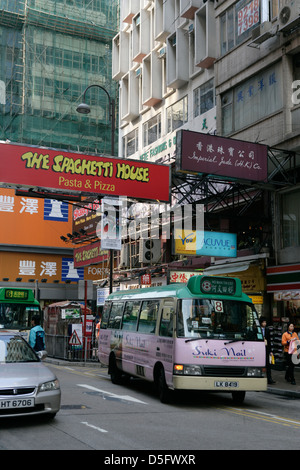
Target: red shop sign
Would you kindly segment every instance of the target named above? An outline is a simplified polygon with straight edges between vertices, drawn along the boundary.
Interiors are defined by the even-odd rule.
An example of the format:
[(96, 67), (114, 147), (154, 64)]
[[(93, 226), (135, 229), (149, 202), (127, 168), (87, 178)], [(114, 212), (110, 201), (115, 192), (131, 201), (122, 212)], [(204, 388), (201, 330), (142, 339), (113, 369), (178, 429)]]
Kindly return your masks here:
[(140, 280), (140, 285), (151, 285), (151, 275), (149, 274), (143, 274), (145, 275), (141, 275)]
[(113, 196), (126, 196), (139, 199), (156, 200), (170, 202), (170, 166), (112, 157), (101, 157), (50, 149), (1, 143), (0, 148), (0, 182), (20, 187), (36, 187), (48, 189), (61, 190), (65, 193), (74, 191), (84, 194), (101, 194)]

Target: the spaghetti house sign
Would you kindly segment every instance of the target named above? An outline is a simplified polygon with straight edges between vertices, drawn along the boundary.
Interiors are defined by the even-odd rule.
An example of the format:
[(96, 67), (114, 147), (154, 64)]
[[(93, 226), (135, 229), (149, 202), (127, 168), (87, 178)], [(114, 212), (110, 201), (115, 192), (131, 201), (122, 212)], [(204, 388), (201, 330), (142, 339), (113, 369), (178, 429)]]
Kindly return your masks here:
[(176, 160), (177, 170), (186, 172), (206, 174), (214, 175), (218, 177), (226, 177), (256, 181), (267, 181), (267, 173), (268, 149), (265, 145), (201, 133), (185, 130), (179, 130), (177, 134)]
[(158, 200), (168, 202), (170, 197), (169, 193), (170, 183), (170, 170), (168, 166), (145, 162), (108, 157), (102, 157), (73, 153), (57, 150), (0, 143), (0, 183), (29, 187), (38, 187), (73, 192), (101, 194), (115, 196), (125, 196), (143, 199)]

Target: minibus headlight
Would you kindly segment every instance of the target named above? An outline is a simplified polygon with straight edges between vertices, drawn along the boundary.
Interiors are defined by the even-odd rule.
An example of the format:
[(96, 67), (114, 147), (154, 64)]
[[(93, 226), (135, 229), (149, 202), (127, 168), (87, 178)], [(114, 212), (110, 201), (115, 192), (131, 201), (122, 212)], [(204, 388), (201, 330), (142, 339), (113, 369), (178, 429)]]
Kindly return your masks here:
[(184, 374), (189, 375), (202, 375), (202, 373), (201, 366), (197, 365), (185, 365), (184, 370)]
[(200, 367), (200, 365), (184, 364), (186, 365), (180, 364), (174, 364), (174, 374), (177, 375), (202, 375), (201, 365)]
[(263, 368), (255, 367), (249, 367), (247, 371), (247, 376), (250, 377), (263, 377), (265, 376)]

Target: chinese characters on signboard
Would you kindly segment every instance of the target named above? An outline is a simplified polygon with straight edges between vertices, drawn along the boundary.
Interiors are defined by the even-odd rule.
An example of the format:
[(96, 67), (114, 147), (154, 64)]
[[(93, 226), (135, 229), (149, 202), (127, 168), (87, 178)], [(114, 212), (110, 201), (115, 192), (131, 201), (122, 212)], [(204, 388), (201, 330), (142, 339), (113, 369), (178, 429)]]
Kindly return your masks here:
[(267, 177), (267, 146), (243, 141), (216, 136), (185, 130), (180, 130), (177, 134), (177, 146), (176, 155), (177, 171), (197, 173), (204, 173), (219, 176), (223, 176), (256, 181), (266, 181)]
[(195, 272), (181, 271), (170, 271), (170, 283), (175, 283), (180, 282), (185, 283), (192, 277), (198, 274), (200, 274)]
[(19, 270), (18, 274), (21, 275), (31, 276), (35, 276), (39, 273), (39, 276), (48, 276), (52, 277), (57, 275), (57, 264), (56, 262), (46, 261), (42, 261), (39, 266), (36, 266), (36, 262), (31, 260), (20, 260), (19, 263)]
[(42, 205), (44, 202), (44, 220), (68, 221), (68, 204), (64, 202), (50, 199), (46, 199), (42, 202), (35, 198), (23, 197), (17, 197), (11, 196), (4, 194), (0, 194), (0, 212), (12, 213), (16, 213), (23, 214), (21, 213), (33, 214), (37, 214), (39, 211), (39, 201)]

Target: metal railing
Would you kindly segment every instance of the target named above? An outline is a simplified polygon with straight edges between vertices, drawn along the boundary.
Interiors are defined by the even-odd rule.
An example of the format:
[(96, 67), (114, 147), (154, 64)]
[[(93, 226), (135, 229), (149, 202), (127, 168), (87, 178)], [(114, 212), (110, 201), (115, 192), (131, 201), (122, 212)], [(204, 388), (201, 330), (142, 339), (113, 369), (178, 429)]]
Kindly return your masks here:
[(82, 344), (74, 346), (69, 344), (70, 340), (69, 336), (54, 335), (46, 334), (45, 338), (47, 354), (50, 357), (71, 361), (88, 362), (98, 362), (98, 358), (97, 354), (98, 348), (97, 341), (93, 338), (89, 336), (82, 338)]

